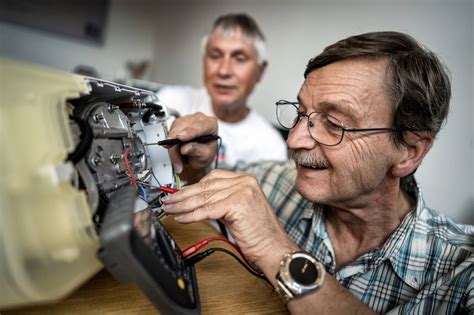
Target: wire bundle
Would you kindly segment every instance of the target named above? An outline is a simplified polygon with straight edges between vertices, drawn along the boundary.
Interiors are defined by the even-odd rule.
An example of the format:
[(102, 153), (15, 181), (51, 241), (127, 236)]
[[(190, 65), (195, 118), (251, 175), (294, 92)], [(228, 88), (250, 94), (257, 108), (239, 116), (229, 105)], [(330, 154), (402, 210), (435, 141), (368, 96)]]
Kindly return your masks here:
[[(184, 249), (182, 253), (183, 258), (186, 258), (185, 263), (189, 265), (194, 265), (215, 252), (222, 252), (227, 254), (231, 256), (249, 272), (253, 275), (270, 283), (268, 279), (264, 275), (264, 274), (255, 269), (249, 261), (245, 257), (238, 246), (237, 246), (226, 238), (222, 237), (213, 237), (203, 240)], [(214, 241), (222, 241), (232, 246), (239, 254), (240, 258), (231, 251), (224, 248), (218, 247), (213, 247), (202, 252), (195, 254), (197, 252), (202, 248), (208, 244)], [(191, 256), (193, 253), (195, 255)]]

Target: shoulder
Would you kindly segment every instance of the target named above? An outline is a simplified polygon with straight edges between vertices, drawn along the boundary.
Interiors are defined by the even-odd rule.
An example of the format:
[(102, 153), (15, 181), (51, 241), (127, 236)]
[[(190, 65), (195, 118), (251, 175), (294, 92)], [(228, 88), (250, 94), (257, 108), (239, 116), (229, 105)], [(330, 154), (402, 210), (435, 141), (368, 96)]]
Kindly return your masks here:
[(431, 208), (426, 207), (420, 215), (420, 229), (424, 231), (431, 240), (443, 243), (449, 244), (455, 247), (459, 247), (471, 252), (474, 253), (474, 226), (456, 223), (453, 219)]
[(403, 230), (404, 234), (392, 235), (402, 239), (402, 245), (389, 255), (393, 270), (403, 282), (394, 282), (393, 290), (405, 293), (408, 299), (388, 312), (402, 314), (409, 313), (416, 309), (421, 313), (431, 314), (440, 312), (452, 314), (458, 310), (467, 308), (472, 310), (474, 301), (472, 281), (474, 274), (474, 227), (455, 223), (451, 218), (421, 204), (412, 219), (405, 221), (407, 229)]
[(171, 108), (178, 110), (182, 114), (189, 114), (197, 111), (201, 111), (201, 107), (206, 103), (207, 98), (207, 94), (203, 88), (194, 88), (190, 86), (165, 86), (157, 92), (158, 101), (163, 104)]
[(474, 251), (474, 226), (456, 223), (452, 218), (434, 209), (427, 206), (423, 196), (422, 190), (420, 186), (413, 177), (411, 180), (405, 183), (406, 187), (404, 189), (406, 192), (416, 197), (417, 201), (417, 205), (414, 217), (415, 221), (413, 232), (413, 239), (421, 239), (426, 240), (432, 249), (434, 245), (439, 246), (457, 248), (473, 253)]
[(420, 261), (424, 261), (422, 268), (425, 275), (425, 279), (429, 282), (435, 281), (441, 277), (445, 276), (447, 272), (451, 272), (456, 269), (459, 271), (465, 269), (466, 262), (474, 260), (474, 226), (460, 224), (456, 223), (449, 217), (433, 209), (425, 207), (418, 217), (412, 237), (411, 245), (417, 248), (415, 252), (424, 247), (417, 255)]

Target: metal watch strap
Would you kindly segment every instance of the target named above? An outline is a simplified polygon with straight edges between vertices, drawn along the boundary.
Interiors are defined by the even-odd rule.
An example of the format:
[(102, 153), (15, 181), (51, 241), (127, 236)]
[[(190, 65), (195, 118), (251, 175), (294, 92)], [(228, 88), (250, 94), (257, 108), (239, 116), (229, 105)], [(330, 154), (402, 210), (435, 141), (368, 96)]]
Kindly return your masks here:
[(275, 291), (279, 296), (282, 301), (285, 305), (291, 300), (295, 297), (294, 296), (288, 289), (282, 281), (280, 279), (278, 274), (276, 281), (277, 279), (277, 286), (275, 289)]

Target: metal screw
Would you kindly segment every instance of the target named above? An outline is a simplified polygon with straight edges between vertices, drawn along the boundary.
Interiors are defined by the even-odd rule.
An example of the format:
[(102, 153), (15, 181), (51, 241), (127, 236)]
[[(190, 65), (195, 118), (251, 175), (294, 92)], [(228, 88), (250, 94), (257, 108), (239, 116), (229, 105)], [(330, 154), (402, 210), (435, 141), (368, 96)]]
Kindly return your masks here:
[(107, 108), (110, 113), (112, 113), (116, 110), (120, 108), (119, 107), (115, 105), (111, 104), (110, 103), (107, 107)]
[(96, 123), (98, 123), (105, 118), (103, 114), (101, 113), (96, 113), (93, 117), (93, 121)]
[(104, 161), (100, 156), (96, 155), (95, 155), (91, 160), (92, 165), (97, 166), (99, 166)]
[(113, 164), (117, 164), (118, 160), (122, 160), (123, 159), (123, 155), (121, 154), (113, 154), (110, 156), (110, 160)]

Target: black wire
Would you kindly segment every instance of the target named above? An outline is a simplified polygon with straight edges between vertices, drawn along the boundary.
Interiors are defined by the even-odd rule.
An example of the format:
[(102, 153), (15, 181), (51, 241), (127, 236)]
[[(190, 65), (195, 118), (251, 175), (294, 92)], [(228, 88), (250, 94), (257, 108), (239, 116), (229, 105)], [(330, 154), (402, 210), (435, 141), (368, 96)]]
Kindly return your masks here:
[(147, 109), (145, 113), (144, 113), (142, 117), (142, 121), (146, 123), (150, 123), (149, 122), (151, 115), (155, 113), (156, 112), (152, 109)]
[(211, 248), (204, 251), (198, 253), (190, 257), (185, 258), (184, 262), (186, 266), (191, 266), (201, 261), (205, 258), (214, 253), (215, 252), (213, 248)]
[(239, 263), (250, 273), (256, 277), (261, 279), (265, 281), (270, 284), (272, 283), (265, 277), (265, 276), (254, 271), (248, 267), (246, 263), (245, 263), (236, 255), (231, 251), (223, 248), (217, 247), (213, 247), (203, 252), (202, 252), (193, 256), (187, 259), (191, 259), (196, 256), (200, 255), (198, 259), (192, 263), (196, 263), (200, 261), (211, 254), (215, 251), (217, 251), (225, 253), (233, 257)]
[[(219, 135), (217, 141), (218, 141), (218, 145), (216, 154), (215, 165), (215, 169), (219, 169), (218, 168), (219, 155), (222, 143), (222, 139)], [(217, 223), (219, 227), (221, 233), (224, 237), (228, 239), (229, 238), (226, 227), (220, 220), (216, 220)]]
[(146, 107), (158, 111), (163, 111), (163, 107), (161, 105), (150, 102), (145, 103)]
[(159, 192), (157, 196), (148, 202), (148, 203), (152, 208), (156, 208), (155, 205), (155, 204), (159, 204), (160, 207), (162, 204), (161, 199), (159, 198), (163, 197), (164, 193), (163, 192)]
[(93, 132), (91, 126), (87, 122), (83, 120), (78, 117), (72, 116), (68, 117), (75, 122), (78, 126), (80, 130), (80, 141), (76, 148), (75, 148), (74, 152), (70, 153), (66, 160), (73, 161), (73, 164), (77, 164), (86, 154), (90, 148), (93, 140)]
[(264, 280), (270, 283), (270, 282), (265, 276), (254, 271), (248, 267), (246, 263), (245, 263), (236, 255), (231, 251), (224, 248), (217, 247), (213, 247), (214, 251), (219, 251), (227, 254), (230, 255), (236, 260), (249, 272), (255, 276)]
[(216, 136), (219, 138), (217, 140), (218, 144), (216, 152), (215, 167), (215, 169), (218, 169), (218, 165), (219, 155), (221, 148), (222, 142), (222, 138), (220, 136)]
[(225, 238), (229, 239), (229, 236), (227, 232), (227, 229), (225, 225), (222, 221), (218, 220), (216, 220), (217, 223), (219, 227), (221, 233)]

